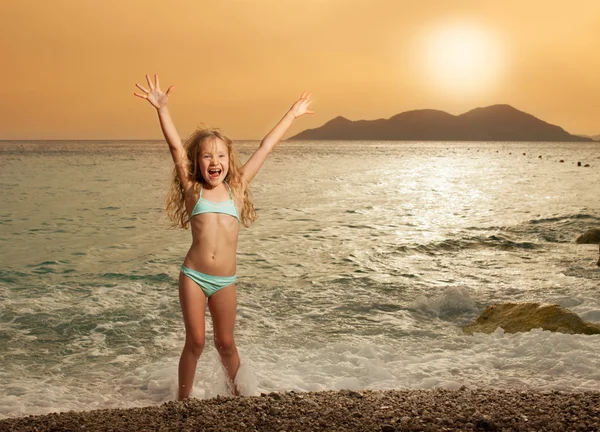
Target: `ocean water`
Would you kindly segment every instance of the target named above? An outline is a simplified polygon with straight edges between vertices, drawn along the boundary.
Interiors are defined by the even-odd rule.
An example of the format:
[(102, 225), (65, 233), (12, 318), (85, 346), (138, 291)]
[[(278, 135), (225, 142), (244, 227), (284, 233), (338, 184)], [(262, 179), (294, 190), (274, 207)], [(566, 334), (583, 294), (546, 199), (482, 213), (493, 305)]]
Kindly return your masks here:
[[(461, 327), (476, 318), (490, 304), (509, 301), (555, 303), (569, 308), (588, 321), (600, 323), (600, 272), (597, 245), (576, 245), (574, 239), (589, 228), (600, 226), (600, 143), (504, 143), (332, 142), (282, 142), (252, 184), (259, 220), (250, 228), (241, 230), (238, 255), (238, 313), (236, 340), (243, 363), (237, 381), (245, 394), (275, 391), (314, 391), (330, 389), (415, 389), (467, 387), (577, 391), (600, 390), (600, 336), (568, 335), (538, 330), (517, 334), (462, 334)], [(0, 142), (0, 418), (61, 411), (153, 405), (176, 398), (177, 364), (185, 336), (177, 295), (178, 270), (190, 244), (190, 232), (170, 228), (163, 210), (172, 164), (164, 142)], [(208, 344), (199, 363), (193, 395), (202, 399), (227, 392), (215, 348)], [(243, 161), (248, 158), (258, 142), (237, 143)], [(208, 318), (207, 341), (212, 340), (212, 329)], [(592, 167), (577, 167), (577, 160)]]

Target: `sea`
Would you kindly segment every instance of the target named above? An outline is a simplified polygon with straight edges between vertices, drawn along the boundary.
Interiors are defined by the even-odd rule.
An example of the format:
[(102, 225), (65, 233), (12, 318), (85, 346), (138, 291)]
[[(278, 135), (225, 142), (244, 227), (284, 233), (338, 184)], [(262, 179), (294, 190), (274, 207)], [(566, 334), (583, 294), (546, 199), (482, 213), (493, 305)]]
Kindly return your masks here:
[[(275, 149), (251, 185), (258, 218), (253, 226), (240, 232), (237, 266), (238, 309), (235, 336), (242, 363), (236, 382), (244, 395), (257, 395), (268, 392), (379, 389), (485, 388), (577, 392), (600, 390), (600, 335), (571, 335), (535, 329), (524, 333), (463, 334), (462, 328), (492, 304), (511, 302), (536, 302), (562, 305), (589, 322), (600, 323), (600, 267), (596, 267), (598, 245), (576, 245), (575, 239), (590, 228), (600, 228), (600, 143), (284, 141)], [(173, 164), (164, 141), (4, 141), (0, 143), (0, 419), (53, 412), (157, 405), (176, 398), (178, 361), (185, 335), (178, 297), (178, 272), (192, 240), (189, 231), (171, 228), (164, 209)], [(226, 380), (214, 346), (209, 342), (198, 364), (193, 395), (199, 399), (227, 394)], [(257, 141), (236, 142), (243, 163), (259, 145)], [(207, 313), (207, 342), (212, 340), (212, 325)]]

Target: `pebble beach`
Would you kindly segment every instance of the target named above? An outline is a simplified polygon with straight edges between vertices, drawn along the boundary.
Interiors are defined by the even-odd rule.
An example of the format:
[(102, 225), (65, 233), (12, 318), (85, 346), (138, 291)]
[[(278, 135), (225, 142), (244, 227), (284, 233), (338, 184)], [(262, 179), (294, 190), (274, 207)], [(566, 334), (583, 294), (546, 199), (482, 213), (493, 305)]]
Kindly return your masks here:
[(359, 391), (347, 390), (306, 393), (286, 392), (247, 397), (221, 397), (201, 400), (192, 398), (179, 402), (168, 402), (161, 405), (141, 408), (99, 410), (83, 412), (72, 412), (15, 418), (0, 421), (0, 431), (268, 431), (285, 432), (308, 431), (523, 431), (600, 431), (600, 392), (569, 393), (561, 392), (510, 391), (485, 389), (474, 390), (464, 387), (458, 390), (419, 390)]

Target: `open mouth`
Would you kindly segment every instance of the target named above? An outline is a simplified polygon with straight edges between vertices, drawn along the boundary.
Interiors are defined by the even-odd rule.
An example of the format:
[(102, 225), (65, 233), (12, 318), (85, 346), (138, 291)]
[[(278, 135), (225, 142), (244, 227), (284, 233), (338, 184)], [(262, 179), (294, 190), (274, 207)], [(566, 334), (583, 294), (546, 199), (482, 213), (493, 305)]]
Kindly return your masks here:
[(219, 177), (221, 173), (221, 169), (219, 168), (209, 168), (208, 173), (210, 178), (213, 179), (217, 178)]

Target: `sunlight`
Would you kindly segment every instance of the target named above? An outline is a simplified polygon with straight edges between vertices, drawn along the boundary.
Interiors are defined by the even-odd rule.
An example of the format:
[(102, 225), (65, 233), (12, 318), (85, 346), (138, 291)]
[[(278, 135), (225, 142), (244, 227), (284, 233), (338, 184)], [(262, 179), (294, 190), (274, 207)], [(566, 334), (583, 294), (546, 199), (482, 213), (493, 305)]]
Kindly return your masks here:
[(473, 23), (461, 21), (443, 24), (429, 29), (420, 39), (420, 52), (428, 85), (433, 85), (439, 90), (444, 92), (464, 95), (468, 93), (481, 93), (491, 90), (498, 81), (503, 69), (504, 63), (501, 43), (491, 31)]

